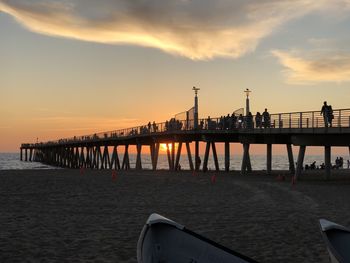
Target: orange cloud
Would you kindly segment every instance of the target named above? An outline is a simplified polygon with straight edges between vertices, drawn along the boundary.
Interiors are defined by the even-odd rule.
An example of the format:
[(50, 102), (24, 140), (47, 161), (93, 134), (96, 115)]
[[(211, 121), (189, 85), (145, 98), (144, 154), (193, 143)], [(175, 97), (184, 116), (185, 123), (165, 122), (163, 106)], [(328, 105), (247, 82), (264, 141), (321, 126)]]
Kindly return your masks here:
[(271, 34), (281, 25), (291, 19), (302, 16), (311, 12), (336, 3), (346, 3), (346, 0), (321, 0), (317, 1), (305, 0), (266, 0), (237, 1), (217, 0), (213, 1), (205, 0), (157, 0), (139, 1), (121, 0), (117, 1), (107, 0), (94, 1), (88, 0), (60, 1), (36, 0), (0, 0), (0, 10), (11, 15), (19, 22), (32, 31), (49, 35), (103, 43), (120, 44), (131, 44), (157, 48), (169, 53), (183, 56), (193, 59), (210, 59), (214, 57), (227, 57), (236, 58), (255, 50), (261, 39)]
[(321, 52), (311, 52), (307, 55), (296, 51), (286, 51), (274, 50), (272, 53), (286, 69), (283, 72), (286, 77), (287, 83), (299, 85), (316, 84), (322, 82), (346, 82), (350, 81), (350, 53), (344, 52), (331, 52), (327, 51)]

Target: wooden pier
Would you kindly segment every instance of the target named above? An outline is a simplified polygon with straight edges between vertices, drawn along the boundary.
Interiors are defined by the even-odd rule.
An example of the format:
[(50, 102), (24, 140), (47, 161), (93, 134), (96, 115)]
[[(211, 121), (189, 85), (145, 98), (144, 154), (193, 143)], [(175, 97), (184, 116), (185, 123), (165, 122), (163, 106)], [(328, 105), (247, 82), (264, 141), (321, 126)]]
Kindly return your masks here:
[[(290, 172), (295, 175), (295, 180), (301, 176), (306, 148), (310, 146), (324, 146), (325, 179), (329, 179), (331, 174), (331, 146), (349, 147), (350, 152), (350, 109), (333, 110), (334, 117), (331, 127), (327, 127), (319, 111), (298, 112), (288, 113), (271, 114), (268, 122), (261, 125), (255, 121), (255, 117), (250, 121), (246, 117), (240, 122), (232, 118), (227, 120), (229, 124), (223, 123), (223, 118), (200, 119), (193, 124), (193, 120), (174, 120), (170, 122), (159, 123), (151, 126), (142, 126), (114, 131), (38, 143), (25, 143), (20, 146), (20, 160), (41, 162), (49, 165), (68, 168), (115, 169), (131, 170), (129, 155), (129, 146), (136, 146), (137, 155), (135, 169), (143, 169), (141, 158), (141, 152), (144, 147), (149, 147), (153, 171), (157, 169), (160, 144), (168, 144), (167, 153), (169, 170), (179, 170), (182, 147), (185, 146), (190, 169), (204, 172), (208, 170), (208, 157), (212, 153), (216, 170), (220, 170), (215, 143), (224, 143), (225, 149), (225, 171), (230, 172), (230, 143), (241, 143), (243, 147), (243, 157), (241, 165), (241, 173), (245, 174), (251, 172), (253, 168), (251, 164), (249, 149), (251, 144), (266, 144), (266, 171), (269, 175), (272, 170), (272, 144), (285, 144), (288, 156)], [(205, 142), (205, 151), (203, 163), (199, 162), (199, 142)], [(296, 168), (292, 150), (292, 145), (299, 147), (299, 153), (297, 157)], [(191, 144), (194, 144), (194, 159), (191, 151)], [(123, 158), (120, 160), (118, 151), (122, 151)]]

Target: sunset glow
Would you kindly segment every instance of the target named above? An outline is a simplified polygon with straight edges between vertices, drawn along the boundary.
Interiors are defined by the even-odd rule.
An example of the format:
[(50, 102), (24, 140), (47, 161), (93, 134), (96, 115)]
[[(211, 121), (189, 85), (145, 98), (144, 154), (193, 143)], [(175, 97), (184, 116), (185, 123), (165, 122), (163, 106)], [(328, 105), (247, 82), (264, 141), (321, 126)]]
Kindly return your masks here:
[[(0, 55), (2, 65), (0, 75), (0, 152), (17, 152), (21, 143), (52, 140), (140, 126), (155, 122), (164, 122), (194, 106), (192, 86), (199, 87), (199, 118), (219, 117), (245, 107), (245, 89), (250, 88), (250, 109), (253, 114), (266, 108), (272, 113), (320, 110), (323, 102), (328, 101), (334, 109), (349, 109), (350, 55), (349, 41), (350, 29), (350, 3), (346, 0), (227, 1), (171, 0), (130, 1), (126, 0), (111, 1), (47, 0), (0, 0), (0, 32), (1, 36)], [(167, 145), (161, 144), (161, 151), (166, 153)]]

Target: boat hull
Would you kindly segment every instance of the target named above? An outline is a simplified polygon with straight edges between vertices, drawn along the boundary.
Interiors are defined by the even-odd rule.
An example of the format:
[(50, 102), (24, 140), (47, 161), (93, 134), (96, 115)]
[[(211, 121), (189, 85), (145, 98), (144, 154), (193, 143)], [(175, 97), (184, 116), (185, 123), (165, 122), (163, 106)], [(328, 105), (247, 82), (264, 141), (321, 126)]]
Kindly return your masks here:
[(183, 226), (173, 221), (158, 215), (152, 214), (142, 231), (139, 239), (137, 253), (139, 263), (159, 262), (184, 263), (207, 263), (211, 262), (234, 263), (256, 262), (256, 261), (220, 245), (187, 229)]
[(327, 249), (330, 256), (330, 261), (333, 263), (337, 263), (350, 262), (350, 230), (345, 227), (324, 219), (320, 219), (320, 226), (323, 238), (327, 246)]

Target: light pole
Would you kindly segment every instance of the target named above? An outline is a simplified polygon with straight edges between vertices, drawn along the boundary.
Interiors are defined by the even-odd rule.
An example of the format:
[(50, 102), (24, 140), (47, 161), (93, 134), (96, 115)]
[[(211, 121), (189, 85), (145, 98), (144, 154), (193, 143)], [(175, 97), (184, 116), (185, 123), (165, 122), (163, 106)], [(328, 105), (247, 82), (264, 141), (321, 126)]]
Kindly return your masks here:
[(194, 107), (194, 128), (197, 129), (198, 129), (198, 91), (201, 89), (194, 87), (191, 89), (195, 92)]
[(249, 93), (251, 93), (251, 92), (248, 88), (244, 91), (246, 94), (246, 117), (250, 111), (249, 98)]

